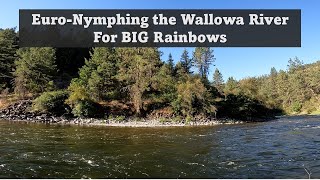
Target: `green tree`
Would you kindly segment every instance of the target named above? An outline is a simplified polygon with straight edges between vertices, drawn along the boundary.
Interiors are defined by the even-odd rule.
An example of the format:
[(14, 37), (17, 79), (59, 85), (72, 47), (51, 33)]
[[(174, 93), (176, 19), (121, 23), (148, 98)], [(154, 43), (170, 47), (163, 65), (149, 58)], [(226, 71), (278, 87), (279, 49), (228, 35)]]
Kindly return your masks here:
[(170, 72), (171, 75), (174, 76), (174, 62), (171, 52), (168, 57), (168, 61), (167, 61)]
[(15, 90), (17, 94), (23, 95), (28, 92), (33, 93), (39, 93), (50, 90), (54, 89), (54, 85), (53, 81), (55, 76), (57, 72), (55, 62), (55, 50), (52, 48), (21, 48), (18, 52), (19, 59), (15, 62), (16, 66), (16, 71), (14, 72), (15, 80)]
[(11, 29), (0, 30), (0, 91), (3, 89), (12, 87), (11, 82), (14, 78), (12, 72), (13, 74), (14, 68), (14, 62), (17, 58), (17, 56), (16, 52), (18, 48), (18, 39), (17, 34), (15, 30), (15, 28), (9, 28)]
[(158, 74), (155, 74), (151, 80), (152, 86), (153, 91), (152, 91), (150, 96), (153, 97), (152, 101), (156, 103), (160, 103), (164, 105), (169, 105), (167, 104), (171, 102), (175, 99), (176, 93), (176, 81), (174, 77), (169, 73), (171, 73), (171, 69), (165, 64), (163, 65), (162, 65), (157, 73)]
[(98, 48), (94, 48), (91, 54), (91, 59), (85, 60), (85, 64), (79, 71), (79, 78), (73, 78), (70, 85), (68, 88), (70, 95), (66, 102), (72, 108), (72, 112), (75, 116), (86, 117), (94, 117), (103, 116), (101, 104), (97, 103), (102, 100), (110, 100), (118, 98), (119, 86), (116, 75), (118, 70), (118, 57), (114, 48), (96, 47)]
[(171, 103), (172, 106), (176, 114), (182, 113), (181, 114), (188, 117), (188, 116), (201, 115), (199, 114), (205, 115), (210, 114), (215, 112), (215, 108), (210, 101), (209, 95), (207, 90), (206, 88), (199, 77), (195, 76), (188, 76), (188, 79), (184, 82), (179, 83), (177, 86), (177, 99)]
[(91, 99), (98, 101), (100, 100), (114, 98), (118, 91), (117, 87), (118, 83), (116, 77), (118, 69), (118, 58), (114, 48), (106, 48), (102, 47), (100, 48), (94, 48), (91, 54), (91, 59), (85, 61), (85, 65), (79, 70), (79, 77), (80, 81), (86, 88), (90, 95)]
[(143, 107), (143, 103), (145, 95), (152, 85), (152, 79), (157, 73), (161, 64), (160, 57), (160, 53), (157, 48), (118, 48), (117, 51), (121, 59), (119, 69), (118, 79), (123, 83), (125, 89), (129, 94), (131, 100), (133, 104), (137, 115), (142, 115), (141, 111)]
[(180, 61), (184, 71), (189, 74), (189, 73), (193, 73), (191, 72), (192, 64), (192, 58), (189, 57), (189, 53), (186, 48), (185, 50), (184, 48), (184, 50), (181, 56)]
[(271, 78), (275, 78), (276, 77), (278, 72), (277, 71), (275, 67), (272, 67), (270, 71), (270, 76)]
[(301, 60), (297, 57), (293, 58), (293, 59), (291, 58), (289, 59), (287, 67), (288, 67), (288, 71), (291, 72), (292, 72), (298, 69), (304, 65), (302, 64), (304, 64), (302, 60)]
[(177, 81), (184, 81), (182, 82), (186, 81), (186, 80), (188, 76), (190, 74), (186, 72), (184, 68), (182, 63), (181, 62), (177, 62), (179, 63), (176, 63), (175, 68), (175, 77)]
[(214, 73), (213, 76), (213, 81), (212, 85), (217, 89), (220, 94), (223, 93), (224, 83), (223, 77), (220, 71), (216, 68)]
[(207, 76), (209, 72), (210, 65), (215, 61), (213, 51), (210, 47), (197, 47), (194, 52), (193, 55), (193, 61), (198, 69), (200, 75), (203, 79), (207, 79)]
[(97, 101), (114, 97), (114, 95), (117, 91), (117, 81), (116, 77), (118, 66), (117, 68), (118, 58), (114, 49), (112, 48), (102, 48), (98, 47), (93, 49), (93, 53), (91, 53), (91, 59), (85, 61), (85, 65), (79, 70), (79, 78), (73, 79), (69, 87), (70, 94), (69, 103), (71, 105), (77, 102), (78, 99), (83, 100), (88, 99)]
[(278, 102), (277, 83), (277, 79), (278, 73), (277, 71), (273, 66), (270, 71), (270, 72), (269, 76), (265, 76), (261, 78), (260, 79), (259, 93), (261, 96), (261, 101), (265, 102), (266, 105), (270, 108), (278, 108), (280, 107), (280, 103)]
[(238, 83), (233, 77), (229, 77), (226, 83), (225, 82), (224, 93), (226, 97), (228, 95), (231, 94), (237, 95), (239, 92)]

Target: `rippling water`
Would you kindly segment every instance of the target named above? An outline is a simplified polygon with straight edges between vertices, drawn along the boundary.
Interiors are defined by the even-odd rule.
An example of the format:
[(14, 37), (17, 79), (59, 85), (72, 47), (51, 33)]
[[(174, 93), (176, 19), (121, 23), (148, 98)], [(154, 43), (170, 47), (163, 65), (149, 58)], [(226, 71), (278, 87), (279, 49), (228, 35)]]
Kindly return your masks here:
[(29, 124), (17, 122), (0, 121), (0, 178), (309, 178), (305, 170), (311, 171), (311, 178), (320, 178), (320, 116), (306, 116), (298, 117), (281, 118), (275, 121), (259, 123), (234, 125), (222, 125), (211, 127), (182, 127), (160, 128), (126, 128), (104, 127), (87, 127), (35, 124)]

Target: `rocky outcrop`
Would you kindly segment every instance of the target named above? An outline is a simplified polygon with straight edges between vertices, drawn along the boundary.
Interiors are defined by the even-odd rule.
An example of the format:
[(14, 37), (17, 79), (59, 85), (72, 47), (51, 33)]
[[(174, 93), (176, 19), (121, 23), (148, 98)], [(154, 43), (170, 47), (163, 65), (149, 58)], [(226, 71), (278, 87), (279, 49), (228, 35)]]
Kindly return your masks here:
[(25, 120), (35, 122), (55, 123), (57, 122), (64, 121), (64, 119), (59, 117), (53, 117), (51, 114), (37, 113), (31, 111), (32, 104), (32, 100), (22, 100), (12, 104), (4, 109), (0, 110), (0, 117), (1, 119), (12, 120)]

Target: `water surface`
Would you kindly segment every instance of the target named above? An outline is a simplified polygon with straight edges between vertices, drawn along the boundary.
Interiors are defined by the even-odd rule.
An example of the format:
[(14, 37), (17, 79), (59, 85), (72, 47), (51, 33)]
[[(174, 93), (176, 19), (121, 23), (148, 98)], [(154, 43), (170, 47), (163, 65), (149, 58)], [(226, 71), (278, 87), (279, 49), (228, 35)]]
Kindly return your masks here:
[(49, 125), (18, 122), (0, 121), (0, 178), (309, 178), (305, 169), (312, 171), (311, 178), (320, 178), (320, 116), (303, 116), (301, 117), (284, 117), (274, 121), (259, 123), (232, 125), (221, 125), (210, 127), (183, 127), (141, 128), (95, 127)]

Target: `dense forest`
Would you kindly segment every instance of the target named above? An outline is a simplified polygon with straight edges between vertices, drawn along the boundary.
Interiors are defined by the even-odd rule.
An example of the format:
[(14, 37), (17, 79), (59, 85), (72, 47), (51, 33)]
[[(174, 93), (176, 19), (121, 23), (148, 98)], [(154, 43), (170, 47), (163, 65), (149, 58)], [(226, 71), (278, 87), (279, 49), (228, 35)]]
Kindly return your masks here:
[(111, 116), (166, 117), (164, 118), (180, 117), (185, 119), (226, 118), (249, 120), (268, 117), (278, 114), (319, 113), (320, 107), (320, 62), (305, 65), (299, 58), (289, 59), (287, 70), (278, 71), (274, 68), (270, 69), (270, 74), (257, 77), (251, 77), (239, 80), (229, 77), (225, 83), (222, 75), (216, 67), (212, 78), (208, 77), (210, 68), (215, 63), (214, 52), (210, 47), (196, 47), (193, 53), (184, 50), (179, 60), (174, 60), (170, 54), (166, 60), (161, 60), (161, 53), (158, 48), (55, 48), (18, 48), (18, 34), (15, 29), (0, 29), (0, 108), (4, 108), (13, 102), (23, 99), (34, 99), (30, 111), (42, 113), (50, 113), (57, 116), (90, 117), (102, 118)]

